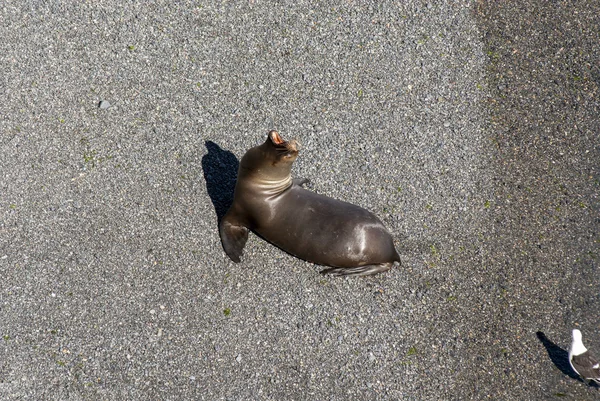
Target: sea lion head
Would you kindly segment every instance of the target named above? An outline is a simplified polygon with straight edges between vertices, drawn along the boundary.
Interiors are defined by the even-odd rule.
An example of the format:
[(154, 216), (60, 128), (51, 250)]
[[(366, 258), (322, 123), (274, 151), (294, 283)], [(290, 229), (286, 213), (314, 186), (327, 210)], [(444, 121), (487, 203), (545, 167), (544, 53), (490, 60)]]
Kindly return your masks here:
[(268, 148), (275, 150), (274, 159), (272, 162), (273, 165), (282, 164), (287, 164), (291, 165), (297, 158), (299, 151), (299, 144), (296, 140), (284, 141), (277, 131), (273, 130), (268, 133), (268, 135), (265, 144)]
[(285, 141), (277, 131), (272, 130), (268, 133), (266, 141), (261, 145), (250, 149), (243, 157), (240, 164), (240, 170), (248, 174), (254, 175), (269, 181), (278, 181), (290, 178), (291, 174), (291, 168), (298, 155), (300, 146), (296, 140)]

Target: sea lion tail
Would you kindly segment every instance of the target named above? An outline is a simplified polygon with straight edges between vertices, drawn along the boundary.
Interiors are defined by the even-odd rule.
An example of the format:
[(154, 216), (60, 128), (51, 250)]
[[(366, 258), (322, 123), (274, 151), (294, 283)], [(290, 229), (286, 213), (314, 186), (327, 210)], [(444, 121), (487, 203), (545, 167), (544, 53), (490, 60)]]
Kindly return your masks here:
[(364, 276), (377, 274), (383, 272), (390, 270), (395, 263), (400, 263), (397, 261), (395, 262), (390, 262), (378, 264), (360, 266), (356, 267), (337, 268), (333, 268), (322, 270), (320, 274), (329, 274), (335, 276)]

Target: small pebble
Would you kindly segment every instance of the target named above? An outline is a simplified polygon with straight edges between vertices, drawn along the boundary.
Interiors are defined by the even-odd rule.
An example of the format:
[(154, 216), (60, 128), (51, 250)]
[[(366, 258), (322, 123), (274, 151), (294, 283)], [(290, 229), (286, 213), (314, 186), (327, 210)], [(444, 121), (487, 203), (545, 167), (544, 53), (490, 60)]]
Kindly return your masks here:
[(100, 109), (106, 109), (110, 107), (112, 105), (107, 101), (101, 100), (98, 105)]

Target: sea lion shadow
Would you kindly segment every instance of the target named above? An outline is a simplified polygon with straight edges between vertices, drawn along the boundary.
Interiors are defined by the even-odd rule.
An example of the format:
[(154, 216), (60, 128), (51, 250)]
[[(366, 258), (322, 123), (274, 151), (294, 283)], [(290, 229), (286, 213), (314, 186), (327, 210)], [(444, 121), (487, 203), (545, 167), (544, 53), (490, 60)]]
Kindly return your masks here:
[(219, 223), (233, 202), (233, 198), (239, 163), (238, 159), (232, 152), (222, 149), (215, 143), (211, 141), (205, 141), (205, 145), (208, 151), (202, 158), (202, 167), (208, 194), (214, 206), (217, 217), (217, 223)]
[(544, 346), (551, 360), (558, 369), (564, 374), (568, 376), (573, 379), (583, 382), (583, 379), (570, 367), (568, 352), (549, 340), (543, 332), (539, 331), (536, 334), (538, 339)]

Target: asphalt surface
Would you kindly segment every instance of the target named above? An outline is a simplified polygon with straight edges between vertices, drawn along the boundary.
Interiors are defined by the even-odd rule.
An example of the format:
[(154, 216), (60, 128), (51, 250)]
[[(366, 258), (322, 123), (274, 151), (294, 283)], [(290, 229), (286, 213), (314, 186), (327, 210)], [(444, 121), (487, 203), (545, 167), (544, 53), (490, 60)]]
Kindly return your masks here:
[[(565, 361), (572, 327), (582, 330), (585, 344), (600, 354), (600, 140), (600, 4), (586, 1), (442, 2), (347, 2), (343, 6), (318, 2), (267, 3), (258, 1), (205, 4), (186, 1), (144, 3), (100, 2), (9, 2), (0, 9), (0, 400), (154, 399), (259, 400), (463, 400), (600, 399), (600, 390), (578, 380)], [(303, 145), (293, 176), (310, 178), (312, 190), (365, 207), (378, 215), (392, 232), (404, 265), (388, 273), (368, 278), (333, 278), (319, 275), (320, 267), (294, 258), (251, 234), (241, 265), (229, 261), (221, 247), (216, 223), (230, 203), (239, 159), (248, 148), (262, 142), (271, 128)]]

